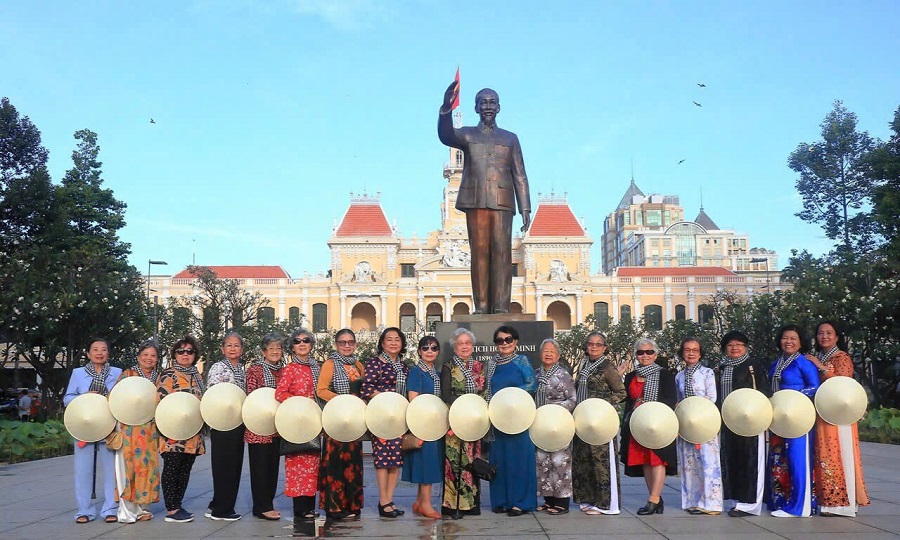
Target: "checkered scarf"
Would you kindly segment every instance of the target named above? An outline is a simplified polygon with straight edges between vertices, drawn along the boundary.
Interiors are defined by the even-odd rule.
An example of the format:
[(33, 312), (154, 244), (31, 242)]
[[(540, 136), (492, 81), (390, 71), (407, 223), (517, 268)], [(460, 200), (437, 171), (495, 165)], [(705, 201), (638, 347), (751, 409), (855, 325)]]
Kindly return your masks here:
[(387, 353), (383, 352), (378, 356), (382, 361), (392, 366), (396, 375), (396, 384), (395, 388), (396, 392), (406, 397), (407, 390), (406, 375), (404, 363), (400, 360), (399, 355), (397, 360), (392, 359)]
[(819, 360), (824, 364), (829, 363), (833, 355), (837, 353), (839, 349), (836, 345), (825, 351), (819, 351), (816, 355)]
[(722, 395), (721, 397), (723, 401), (733, 390), (733, 370), (749, 358), (749, 353), (745, 353), (738, 358), (733, 358), (726, 356), (722, 357), (719, 364), (722, 389)]
[(277, 385), (276, 372), (280, 371), (284, 366), (283, 362), (280, 361), (279, 363), (274, 365), (263, 358), (255, 363), (261, 367), (265, 386), (269, 388), (276, 388)]
[(141, 377), (149, 380), (156, 385), (158, 378), (158, 370), (155, 366), (148, 377), (140, 365), (136, 364), (131, 368)]
[(312, 372), (313, 380), (313, 389), (317, 388), (319, 379), (320, 369), (319, 363), (311, 357), (307, 357), (305, 360), (300, 358), (295, 355), (292, 355), (291, 363), (308, 366)]
[(537, 379), (536, 406), (539, 407), (546, 404), (546, 392), (550, 379), (558, 372), (563, 369), (557, 361), (548, 371), (543, 366), (538, 370)]
[(513, 353), (507, 356), (503, 356), (496, 354), (488, 363), (485, 384), (486, 388), (485, 395), (485, 401), (489, 403), (492, 396), (492, 389), (491, 380), (498, 365), (503, 365), (509, 363), (519, 355), (515, 349)]
[(700, 362), (691, 365), (687, 365), (684, 369), (684, 392), (685, 398), (694, 396), (695, 394), (693, 384), (693, 378), (695, 373), (701, 366)]
[[(201, 396), (205, 391), (205, 385), (202, 378), (199, 373), (199, 372), (195, 366), (184, 367), (176, 364), (174, 367), (175, 370), (185, 374), (190, 378), (190, 383), (192, 388), (194, 384), (195, 377), (197, 382), (196, 386), (200, 389)], [(189, 387), (188, 391), (191, 389)]]
[(439, 374), (436, 371), (433, 366), (429, 366), (421, 359), (417, 362), (417, 366), (423, 371), (430, 376), (433, 382), (434, 386), (434, 395), (441, 396), (441, 382)]
[(585, 357), (582, 361), (576, 376), (576, 398), (578, 404), (588, 398), (588, 379), (597, 371), (604, 369), (607, 358), (604, 354), (592, 362), (589, 357)]
[(783, 372), (794, 360), (800, 356), (799, 351), (787, 357), (783, 354), (778, 358), (772, 381), (772, 387), (773, 391), (779, 391)]
[(356, 355), (344, 356), (334, 351), (329, 357), (334, 362), (334, 371), (332, 383), (335, 393), (340, 394), (350, 394), (350, 380), (348, 375), (344, 366), (353, 366), (357, 361)]
[(471, 368), (466, 366), (466, 362), (465, 362), (457, 356), (453, 354), (452, 360), (453, 364), (459, 368), (464, 375), (465, 383), (465, 394), (473, 394), (477, 393), (477, 390)]
[(641, 401), (644, 402), (658, 401), (659, 385), (659, 374), (663, 368), (659, 364), (653, 363), (649, 365), (637, 365), (634, 370), (637, 374), (645, 379)]
[(244, 370), (239, 363), (236, 365), (227, 358), (219, 362), (224, 364), (232, 373), (233, 383), (242, 389), (246, 394), (246, 378)]
[(110, 364), (107, 362), (102, 365), (101, 371), (97, 372), (92, 362), (84, 366), (85, 371), (92, 379), (88, 392), (96, 392), (107, 397), (109, 392), (106, 383), (106, 379), (108, 378), (110, 371)]

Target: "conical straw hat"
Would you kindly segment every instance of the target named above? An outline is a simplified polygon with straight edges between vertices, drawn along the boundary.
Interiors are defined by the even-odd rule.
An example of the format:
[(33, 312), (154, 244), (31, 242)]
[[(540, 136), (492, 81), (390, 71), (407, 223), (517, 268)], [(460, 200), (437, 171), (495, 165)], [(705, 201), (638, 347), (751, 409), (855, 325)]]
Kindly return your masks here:
[(66, 408), (64, 415), (64, 424), (69, 433), (78, 440), (89, 443), (95, 442), (104, 439), (116, 427), (116, 420), (110, 411), (107, 397), (97, 393), (85, 393), (74, 398)]
[(637, 407), (631, 415), (630, 426), (631, 434), (636, 441), (646, 448), (654, 450), (663, 448), (671, 444), (678, 434), (678, 420), (673, 410), (667, 405), (661, 402), (654, 401), (645, 403)]
[(402, 436), (407, 431), (406, 414), (409, 403), (405, 397), (396, 392), (381, 392), (370, 400), (366, 408), (366, 424), (369, 431), (376, 437), (384, 439), (394, 439)]
[(785, 438), (795, 438), (808, 434), (815, 424), (816, 412), (812, 400), (797, 390), (786, 389), (774, 393), (771, 399), (773, 410), (773, 419), (769, 429), (772, 433)]
[(715, 439), (721, 429), (721, 417), (719, 411), (714, 402), (701, 396), (692, 396), (683, 400), (676, 406), (675, 413), (678, 420), (679, 434), (685, 441), (695, 444), (703, 444)]
[(409, 403), (406, 416), (407, 424), (411, 433), (424, 441), (434, 441), (444, 437), (449, 427), (449, 411), (447, 406), (438, 396), (431, 394), (419, 394)]
[(276, 434), (275, 416), (279, 403), (275, 398), (275, 388), (262, 387), (256, 389), (248, 395), (244, 401), (242, 408), (242, 415), (243, 421), (247, 429), (253, 433), (262, 436), (268, 436)]
[(619, 430), (620, 422), (616, 409), (607, 401), (599, 398), (588, 398), (577, 405), (572, 414), (575, 425), (576, 433), (581, 440), (590, 445), (602, 445), (608, 443), (615, 438)]
[(456, 398), (449, 410), (449, 425), (455, 436), (464, 441), (476, 441), (484, 437), (490, 429), (490, 420), (488, 410), (488, 405), (482, 397), (476, 394), (465, 394)]
[(773, 413), (772, 404), (768, 398), (758, 390), (751, 388), (741, 388), (733, 391), (727, 396), (722, 405), (721, 413), (723, 421), (730, 431), (738, 435), (747, 437), (756, 436), (766, 431), (772, 423)]
[(222, 382), (208, 388), (201, 399), (201, 413), (204, 420), (211, 428), (221, 431), (227, 431), (237, 428), (242, 422), (242, 407), (247, 396), (241, 388), (229, 382)]
[(163, 436), (175, 440), (186, 440), (197, 434), (203, 426), (203, 419), (201, 413), (200, 400), (190, 392), (173, 392), (164, 397), (159, 403), (156, 410), (156, 420), (157, 428)]
[(325, 432), (332, 438), (340, 442), (352, 442), (357, 440), (365, 434), (367, 428), (365, 423), (366, 405), (364, 401), (357, 396), (350, 394), (344, 394), (336, 396), (326, 403), (322, 413), (322, 422)]
[(313, 399), (303, 396), (292, 396), (280, 404), (275, 415), (275, 423), (278, 434), (287, 441), (298, 444), (305, 443), (317, 437), (322, 432), (322, 412), (319, 406)]
[(536, 447), (547, 452), (555, 452), (567, 447), (571, 442), (575, 434), (575, 421), (567, 409), (557, 404), (547, 404), (537, 408), (534, 421), (529, 428), (529, 435)]
[(118, 382), (110, 392), (108, 399), (110, 411), (117, 420), (123, 424), (130, 425), (142, 425), (148, 423), (154, 416), (158, 401), (157, 387), (151, 381), (140, 376), (131, 376)]
[(863, 387), (851, 377), (841, 376), (833, 376), (820, 385), (815, 396), (815, 406), (818, 413), (826, 422), (835, 425), (850, 425), (859, 421), (865, 413), (868, 403), (868, 397)]
[(536, 407), (533, 399), (529, 393), (519, 387), (508, 387), (502, 389), (493, 395), (489, 404), (489, 414), (492, 425), (501, 432), (511, 435), (522, 433), (530, 427), (534, 420), (536, 412)]

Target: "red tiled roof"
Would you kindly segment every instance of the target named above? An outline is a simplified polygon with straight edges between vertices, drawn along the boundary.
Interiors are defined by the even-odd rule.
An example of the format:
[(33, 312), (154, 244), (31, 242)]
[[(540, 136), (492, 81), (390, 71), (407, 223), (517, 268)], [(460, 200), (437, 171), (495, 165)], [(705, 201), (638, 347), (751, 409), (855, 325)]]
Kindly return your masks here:
[[(289, 278), (290, 276), (279, 266), (208, 266), (209, 269), (216, 273), (217, 277), (224, 279), (257, 278)], [(172, 277), (189, 279), (195, 277), (187, 268)]]
[(731, 276), (736, 274), (727, 268), (721, 267), (618, 267), (616, 270), (616, 275), (622, 277), (655, 276)]
[(334, 236), (392, 236), (393, 232), (379, 203), (352, 203), (348, 209)]
[(570, 236), (584, 236), (585, 232), (581, 225), (572, 212), (568, 204), (549, 203), (541, 203), (536, 212), (529, 230), (529, 236), (551, 236), (555, 237)]

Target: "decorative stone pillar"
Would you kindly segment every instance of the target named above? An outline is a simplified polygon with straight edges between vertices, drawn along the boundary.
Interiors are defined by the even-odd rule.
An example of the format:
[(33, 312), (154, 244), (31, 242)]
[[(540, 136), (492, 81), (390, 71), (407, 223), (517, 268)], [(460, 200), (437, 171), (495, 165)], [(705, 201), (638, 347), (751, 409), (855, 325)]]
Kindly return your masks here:
[(581, 291), (578, 291), (575, 296), (576, 296), (576, 324), (580, 324), (584, 321), (583, 316), (582, 297), (583, 295)]
[(381, 324), (385, 326), (389, 325), (388, 321), (387, 312), (387, 294), (380, 294), (380, 308)]
[(347, 305), (346, 307), (347, 300), (346, 293), (341, 293), (340, 298), (340, 319), (338, 322), (338, 328), (343, 328), (347, 327), (346, 323), (347, 315), (346, 311)]
[(696, 322), (697, 318), (697, 311), (696, 307), (694, 287), (689, 285), (687, 294), (688, 300), (688, 308), (689, 312), (688, 315), (688, 319)]

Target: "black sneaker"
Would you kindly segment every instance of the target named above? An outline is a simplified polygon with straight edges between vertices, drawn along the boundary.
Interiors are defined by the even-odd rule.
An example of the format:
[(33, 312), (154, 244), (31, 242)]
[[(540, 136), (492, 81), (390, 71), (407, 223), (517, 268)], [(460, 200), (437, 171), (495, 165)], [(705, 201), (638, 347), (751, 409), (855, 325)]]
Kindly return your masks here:
[(170, 515), (166, 515), (164, 519), (165, 522), (184, 523), (190, 522), (194, 520), (194, 515), (182, 508), (179, 508), (175, 513)]
[(242, 516), (235, 513), (218, 515), (214, 513), (210, 513), (209, 518), (213, 520), (220, 521), (228, 521), (230, 522), (240, 520)]

